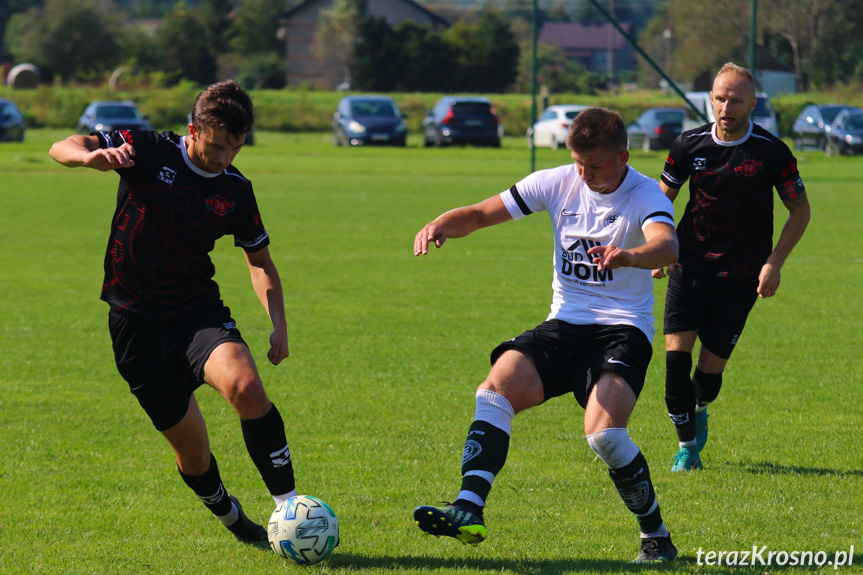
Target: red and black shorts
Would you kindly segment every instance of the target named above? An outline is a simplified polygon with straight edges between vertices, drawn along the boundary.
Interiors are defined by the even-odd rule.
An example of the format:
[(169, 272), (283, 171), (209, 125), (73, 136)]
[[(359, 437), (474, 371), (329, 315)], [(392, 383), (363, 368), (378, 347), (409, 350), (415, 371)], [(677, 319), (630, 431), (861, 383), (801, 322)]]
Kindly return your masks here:
[(177, 321), (155, 322), (113, 311), (109, 311), (109, 325), (117, 368), (157, 430), (164, 431), (179, 423), (188, 410), (190, 399), (195, 390), (204, 383), (204, 367), (212, 351), (222, 343), (229, 342), (245, 343), (231, 316), (229, 308), (222, 306), (188, 314)]
[(542, 382), (544, 393), (543, 401), (572, 392), (579, 404), (585, 408), (592, 388), (602, 371), (611, 371), (621, 376), (638, 397), (643, 387), (647, 370), (652, 354), (652, 345), (647, 336), (638, 328), (626, 325), (574, 325), (558, 320), (547, 320), (535, 328), (497, 346), (491, 354), (492, 366), (508, 349), (517, 349), (531, 358)]
[(727, 360), (730, 356), (742, 332), (749, 314), (757, 298), (758, 278), (723, 278), (693, 273), (675, 265), (669, 275), (664, 314), (664, 335), (692, 331), (696, 331), (703, 346), (712, 353)]

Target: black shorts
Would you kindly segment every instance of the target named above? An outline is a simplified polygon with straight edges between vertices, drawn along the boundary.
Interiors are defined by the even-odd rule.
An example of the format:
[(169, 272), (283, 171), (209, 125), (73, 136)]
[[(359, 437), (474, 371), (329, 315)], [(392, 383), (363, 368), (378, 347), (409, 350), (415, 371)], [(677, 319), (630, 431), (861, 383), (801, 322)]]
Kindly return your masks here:
[(117, 368), (157, 430), (164, 431), (176, 425), (186, 415), (192, 393), (204, 383), (204, 366), (211, 353), (218, 345), (227, 342), (245, 343), (227, 308), (223, 306), (187, 314), (184, 318), (169, 322), (154, 322), (121, 314), (114, 311), (109, 312), (109, 325)]
[(674, 266), (669, 276), (664, 315), (664, 335), (696, 330), (703, 346), (711, 352), (724, 359), (728, 359), (742, 332), (749, 314), (757, 298), (758, 279), (723, 278), (692, 273), (678, 266)]
[(508, 349), (516, 349), (531, 357), (541, 380), (544, 390), (543, 401), (572, 392), (580, 405), (585, 408), (592, 388), (602, 371), (610, 371), (622, 376), (638, 398), (643, 387), (647, 370), (653, 352), (651, 343), (643, 331), (631, 326), (574, 325), (558, 320), (547, 320), (535, 328), (497, 346), (491, 354), (492, 366)]

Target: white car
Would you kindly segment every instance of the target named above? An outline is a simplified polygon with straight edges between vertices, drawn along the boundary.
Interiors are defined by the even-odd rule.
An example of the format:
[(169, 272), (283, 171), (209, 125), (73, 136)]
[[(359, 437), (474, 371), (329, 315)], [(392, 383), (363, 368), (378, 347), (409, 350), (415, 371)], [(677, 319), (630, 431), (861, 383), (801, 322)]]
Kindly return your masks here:
[(535, 124), (526, 131), (527, 146), (545, 146), (555, 150), (565, 145), (571, 122), (579, 113), (589, 107), (584, 105), (554, 105), (548, 107), (544, 110)]

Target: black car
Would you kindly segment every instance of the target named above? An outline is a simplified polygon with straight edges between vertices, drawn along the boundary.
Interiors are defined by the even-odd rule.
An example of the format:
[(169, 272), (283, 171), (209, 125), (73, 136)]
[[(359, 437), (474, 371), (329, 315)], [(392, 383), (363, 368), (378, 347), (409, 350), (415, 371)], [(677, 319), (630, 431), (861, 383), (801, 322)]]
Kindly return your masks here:
[(855, 110), (843, 110), (837, 114), (829, 132), (825, 152), (827, 156), (854, 154), (863, 154), (863, 111)]
[(13, 101), (5, 99), (0, 99), (0, 142), (5, 141), (12, 141), (23, 142), (26, 125), (23, 115)]
[(686, 112), (683, 108), (649, 108), (636, 121), (627, 128), (630, 147), (635, 148), (639, 147), (646, 151), (654, 149), (668, 149), (682, 131)]
[(444, 97), (430, 110), (422, 123), (424, 146), (444, 146), (456, 143), (488, 145), (500, 148), (503, 129), (500, 119), (490, 101), (484, 97)]
[(827, 142), (831, 129), (831, 125), (841, 111), (848, 110), (863, 111), (858, 107), (840, 104), (811, 104), (804, 107), (792, 126), (792, 136), (795, 150), (813, 149), (819, 151), (826, 151)]
[(355, 95), (342, 98), (333, 117), (333, 142), (335, 146), (387, 145), (406, 146), (407, 127), (404, 121), (405, 117), (394, 100), (388, 96), (368, 95)]
[(122, 129), (133, 130), (151, 130), (152, 126), (133, 101), (94, 101), (88, 105), (78, 121), (77, 131), (82, 134), (88, 134), (92, 132), (109, 132)]

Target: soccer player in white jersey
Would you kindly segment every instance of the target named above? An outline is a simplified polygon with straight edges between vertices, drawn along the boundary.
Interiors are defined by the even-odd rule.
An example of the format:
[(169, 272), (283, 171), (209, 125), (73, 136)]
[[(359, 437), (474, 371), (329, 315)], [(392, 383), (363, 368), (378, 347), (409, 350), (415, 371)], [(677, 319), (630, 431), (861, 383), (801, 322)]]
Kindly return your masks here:
[(493, 483), (506, 462), (513, 416), (557, 396), (571, 393), (585, 410), (584, 429), (588, 444), (609, 468), (609, 474), (624, 503), (636, 517), (641, 531), (641, 546), (635, 562), (671, 561), (678, 555), (662, 519), (645, 458), (625, 430), (641, 389), (652, 353), (654, 327), (651, 270), (676, 261), (678, 252), (671, 201), (661, 193), (658, 183), (629, 167), (626, 128), (617, 112), (601, 108), (591, 108), (581, 112), (572, 123), (567, 141), (574, 163), (532, 173), (508, 190), (474, 205), (448, 211), (418, 231), (414, 244), (415, 255), (427, 255), (431, 243), (440, 248), (447, 239), (464, 237), (477, 230), (542, 211), (549, 213), (555, 240), (553, 294), (550, 316), (542, 324), (498, 346), (491, 354), (492, 367), (486, 380), (478, 387), (474, 420), (469, 429), (462, 459), (462, 486), (454, 502), (443, 507), (419, 506), (413, 513), (418, 526), (428, 534), (449, 536), (476, 546), (488, 536), (482, 513)]

